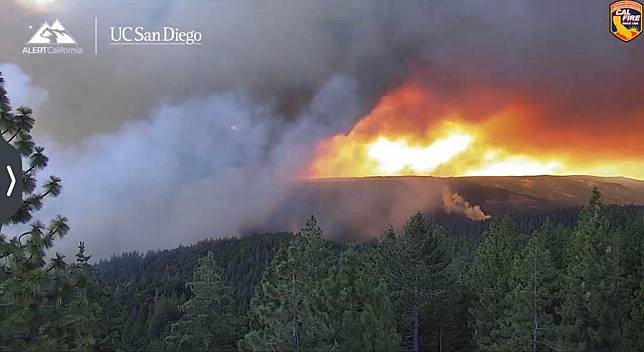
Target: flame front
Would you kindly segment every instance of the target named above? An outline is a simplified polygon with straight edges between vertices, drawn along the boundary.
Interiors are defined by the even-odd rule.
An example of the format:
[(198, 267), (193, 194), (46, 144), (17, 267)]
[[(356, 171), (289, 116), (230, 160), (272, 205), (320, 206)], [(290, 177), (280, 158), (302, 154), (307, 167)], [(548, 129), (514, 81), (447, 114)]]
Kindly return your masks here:
[(426, 147), (418, 147), (410, 146), (403, 140), (391, 141), (385, 137), (379, 137), (378, 140), (367, 146), (367, 154), (369, 158), (376, 161), (378, 170), (386, 174), (396, 174), (401, 172), (406, 169), (419, 173), (425, 173), (432, 172), (438, 166), (447, 162), (455, 156), (465, 151), (468, 147), (472, 140), (471, 136), (462, 134), (454, 134), (443, 138), (439, 138)]
[[(509, 104), (489, 115), (469, 118), (466, 110), (446, 106), (423, 87), (412, 83), (402, 86), (382, 98), (370, 113), (359, 120), (348, 135), (336, 135), (319, 146), (317, 157), (310, 169), (308, 177), (348, 177), (414, 175), (455, 176), (502, 176), (586, 174), (602, 176), (626, 176), (636, 178), (644, 178), (639, 160), (611, 156), (603, 158), (600, 152), (593, 158), (582, 152), (576, 151), (574, 144), (550, 145), (537, 138), (544, 133), (537, 131), (539, 125), (531, 109), (523, 106)], [(579, 141), (591, 140), (573, 131)]]

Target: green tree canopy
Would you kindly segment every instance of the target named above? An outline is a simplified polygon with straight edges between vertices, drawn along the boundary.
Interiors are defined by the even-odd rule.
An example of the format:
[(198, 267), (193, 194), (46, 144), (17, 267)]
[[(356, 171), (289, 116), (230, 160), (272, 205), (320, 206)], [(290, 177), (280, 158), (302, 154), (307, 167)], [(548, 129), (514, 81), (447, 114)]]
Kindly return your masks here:
[(625, 297), (622, 288), (622, 270), (620, 263), (619, 233), (612, 231), (606, 213), (605, 207), (601, 200), (600, 192), (595, 187), (590, 201), (581, 212), (569, 249), (567, 257), (568, 264), (564, 279), (564, 298), (561, 309), (564, 320), (562, 327), (562, 347), (569, 349), (594, 351), (603, 350), (617, 350), (622, 343), (623, 318), (628, 315), (623, 302)]
[(28, 167), (22, 172), (23, 200), (17, 213), (5, 223), (17, 225), (11, 229), (27, 227), (24, 232), (12, 235), (0, 234), (0, 314), (0, 350), (90, 350), (94, 343), (96, 308), (88, 299), (86, 288), (88, 284), (83, 261), (70, 267), (66, 264), (62, 255), (57, 253), (47, 261), (47, 251), (53, 247), (55, 241), (63, 238), (69, 230), (66, 217), (58, 215), (46, 225), (33, 218), (46, 199), (57, 197), (62, 192), (61, 179), (55, 176), (50, 176), (44, 180), (41, 190), (37, 190), (37, 174), (47, 166), (48, 161), (43, 148), (36, 145), (30, 133), (34, 123), (31, 108), (20, 106), (13, 112), (0, 73), (0, 133), (20, 154)]
[(480, 350), (500, 350), (499, 342), (501, 341), (501, 324), (507, 313), (511, 308), (509, 293), (513, 290), (512, 273), (518, 252), (519, 236), (517, 228), (508, 216), (491, 222), (488, 229), (484, 235), (484, 239), (477, 252), (474, 273), (475, 290), (477, 296), (472, 307), (472, 313), (475, 320), (474, 325), (474, 341)]
[(378, 251), (380, 257), (378, 261), (385, 275), (400, 322), (404, 347), (414, 352), (423, 349), (421, 317), (438, 309), (440, 302), (445, 298), (446, 288), (452, 279), (449, 268), (452, 258), (446, 238), (439, 228), (428, 221), (420, 212), (411, 217), (404, 227), (402, 236), (396, 237), (391, 227), (385, 234)]
[(279, 251), (273, 259), (262, 280), (258, 291), (251, 303), (249, 314), (250, 331), (245, 335), (241, 345), (242, 349), (256, 351), (276, 350), (291, 351), (314, 350), (330, 350), (334, 345), (327, 311), (323, 310), (322, 285), (331, 268), (331, 254), (326, 242), (322, 237), (322, 231), (315, 218), (311, 217), (287, 247)]
[(222, 270), (218, 265), (213, 253), (209, 252), (206, 256), (200, 259), (192, 281), (185, 284), (191, 291), (193, 295), (181, 308), (183, 315), (178, 322), (172, 325), (172, 332), (168, 339), (168, 344), (171, 350), (190, 351), (218, 351), (235, 350), (237, 341), (240, 336), (241, 320), (238, 315), (231, 291), (224, 283), (222, 277)]
[(330, 315), (331, 327), (333, 331), (333, 338), (340, 351), (392, 351), (400, 349), (400, 337), (397, 332), (396, 319), (394, 308), (388, 296), (388, 291), (384, 280), (374, 267), (365, 254), (360, 254), (350, 247), (341, 254), (337, 271), (327, 280), (325, 292), (327, 299), (326, 309)]

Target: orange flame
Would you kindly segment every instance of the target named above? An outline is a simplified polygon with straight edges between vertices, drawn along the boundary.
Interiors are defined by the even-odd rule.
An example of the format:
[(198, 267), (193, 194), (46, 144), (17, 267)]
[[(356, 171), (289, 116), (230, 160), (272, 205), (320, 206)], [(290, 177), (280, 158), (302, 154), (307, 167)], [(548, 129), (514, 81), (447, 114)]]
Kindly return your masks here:
[[(573, 146), (567, 149), (566, 145), (552, 146), (536, 138), (545, 134), (533, 109), (517, 104), (507, 104), (488, 116), (467, 119), (467, 111), (443, 103), (437, 95), (418, 84), (408, 83), (394, 90), (379, 101), (370, 113), (360, 119), (348, 135), (337, 135), (319, 145), (317, 157), (310, 169), (308, 177), (342, 177), (420, 175), (447, 176), (486, 176), (587, 174), (605, 176), (625, 176), (644, 179), (644, 172), (639, 160), (612, 158), (589, 159), (587, 155), (575, 151)], [(540, 128), (540, 134), (531, 134)]]

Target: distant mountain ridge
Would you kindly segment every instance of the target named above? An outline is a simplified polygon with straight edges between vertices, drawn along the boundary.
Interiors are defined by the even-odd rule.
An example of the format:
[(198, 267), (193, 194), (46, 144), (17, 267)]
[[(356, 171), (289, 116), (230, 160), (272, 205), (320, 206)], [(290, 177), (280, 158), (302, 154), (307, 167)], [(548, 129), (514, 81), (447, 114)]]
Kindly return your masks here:
[(372, 183), (384, 187), (400, 188), (411, 187), (429, 187), (433, 188), (445, 186), (469, 200), (483, 207), (487, 206), (495, 211), (503, 211), (508, 208), (515, 207), (524, 209), (535, 208), (557, 208), (584, 205), (588, 200), (592, 189), (596, 187), (600, 190), (604, 202), (608, 204), (632, 205), (644, 205), (644, 181), (623, 177), (604, 177), (584, 175), (561, 176), (542, 175), (538, 176), (477, 176), (455, 177), (409, 176), (317, 179), (309, 180), (304, 182), (305, 188), (310, 187), (319, 189), (334, 188), (327, 185), (320, 187), (322, 183), (335, 183), (338, 187), (343, 188), (355, 182), (366, 183)]
[[(399, 228), (411, 214), (420, 211), (429, 215), (451, 213), (467, 213), (462, 208), (479, 206), (482, 212), (493, 217), (507, 213), (535, 209), (555, 209), (581, 206), (588, 202), (593, 186), (599, 189), (606, 204), (633, 205), (644, 205), (644, 181), (620, 177), (601, 177), (581, 175), (571, 176), (503, 176), (447, 177), (415, 176), (314, 179), (301, 181), (292, 188), (269, 218), (270, 223), (262, 229), (267, 230), (296, 230), (308, 215), (315, 214), (325, 226), (330, 238), (364, 239), (379, 235), (390, 224)], [(446, 194), (450, 195), (449, 199), (462, 199), (461, 203), (454, 209), (445, 204)]]

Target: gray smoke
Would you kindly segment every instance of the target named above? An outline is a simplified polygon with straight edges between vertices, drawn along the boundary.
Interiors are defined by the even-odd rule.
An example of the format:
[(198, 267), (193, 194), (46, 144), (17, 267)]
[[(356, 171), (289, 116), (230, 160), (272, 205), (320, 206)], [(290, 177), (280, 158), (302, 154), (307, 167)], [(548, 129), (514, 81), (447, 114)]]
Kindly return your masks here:
[(33, 84), (32, 80), (17, 64), (3, 63), (0, 62), (0, 73), (1, 71), (5, 80), (4, 86), (10, 96), (11, 103), (14, 107), (25, 106), (29, 106), (32, 110), (37, 111), (43, 103), (44, 103), (49, 99), (49, 95), (47, 91)]
[[(358, 82), (357, 91), (364, 109), (393, 83), (401, 80), (411, 67), (411, 59), (419, 57), (421, 34), (415, 28), (425, 25), (415, 11), (419, 6), (393, 6), (389, 2), (305, 1), (285, 1), (278, 4), (253, 1), (208, 1), (185, 2), (155, 1), (143, 2), (121, 1), (101, 2), (58, 0), (45, 12), (35, 11), (33, 7), (20, 6), (21, 2), (11, 0), (0, 3), (0, 13), (12, 13), (0, 23), (0, 61), (17, 63), (34, 79), (35, 83), (50, 92), (50, 103), (44, 106), (38, 130), (51, 134), (63, 144), (78, 143), (91, 134), (114, 132), (130, 120), (144, 118), (160, 101), (178, 104), (190, 98), (208, 96), (218, 92), (241, 91), (260, 103), (270, 105), (280, 116), (290, 120), (298, 118), (324, 84), (337, 75), (353, 77)], [(199, 47), (117, 47), (107, 45), (110, 26), (141, 26), (152, 31), (166, 25), (186, 30), (200, 30), (203, 34), (203, 44)], [(21, 50), (27, 40), (44, 20), (52, 21), (59, 18), (86, 53), (75, 57), (51, 55), (37, 56), (22, 55)], [(98, 17), (98, 55), (93, 54), (94, 16)]]
[(284, 201), (277, 205), (269, 218), (268, 228), (296, 231), (301, 226), (301, 222), (308, 214), (315, 214), (329, 238), (342, 240), (365, 241), (381, 235), (390, 224), (398, 232), (411, 216), (418, 211), (431, 215), (441, 208), (440, 197), (440, 183), (433, 179), (407, 178), (374, 178), (362, 178), (333, 180), (325, 179), (300, 182), (291, 189)]
[[(625, 46), (610, 35), (606, 28), (606, 5), (600, 2), (570, 1), (489, 0), (452, 2), (419, 0), (399, 1), (347, 1), (343, 0), (259, 2), (255, 1), (89, 1), (57, 0), (43, 12), (21, 5), (28, 1), (11, 0), (0, 3), (0, 13), (10, 14), (0, 22), (0, 62), (18, 63), (38, 85), (49, 91), (50, 99), (43, 107), (38, 129), (65, 144), (77, 143), (89, 135), (114, 132), (133, 119), (140, 119), (161, 102), (178, 103), (194, 97), (203, 97), (231, 90), (241, 90), (263, 104), (268, 104), (287, 119), (296, 119), (322, 85), (338, 74), (357, 80), (357, 93), (365, 111), (387, 90), (412, 76), (426, 84), (439, 98), (456, 106), (473, 104), (482, 116), (503, 109), (505, 103), (495, 94), (513, 93), (544, 109), (544, 116), (555, 125), (567, 126), (576, 121), (601, 123), (608, 114), (622, 121), (641, 111), (639, 104), (612, 104), (617, 99), (635, 103), (642, 86), (639, 59), (644, 52), (642, 45)], [(110, 25), (157, 29), (164, 25), (203, 32), (203, 45), (197, 48), (169, 47), (115, 47), (107, 45)], [(74, 57), (52, 55), (30, 56), (21, 54), (22, 48), (42, 21), (58, 18), (88, 54)], [(94, 16), (98, 18), (98, 55), (92, 54)], [(623, 74), (624, 66), (632, 69), (627, 76)], [(574, 22), (570, 20), (571, 13), (576, 13)]]
[(148, 118), (129, 122), (116, 133), (94, 136), (84, 141), (81, 148), (63, 146), (51, 140), (45, 143), (51, 162), (45, 173), (62, 177), (65, 189), (60, 197), (48, 203), (38, 217), (46, 218), (59, 213), (69, 217), (72, 230), (63, 250), (69, 253), (78, 241), (85, 240), (98, 258), (123, 250), (173, 247), (181, 243), (188, 244), (204, 238), (237, 235), (245, 229), (267, 223), (267, 217), (284, 195), (294, 177), (302, 173), (312, 157), (316, 144), (338, 131), (348, 131), (358, 112), (355, 80), (338, 76), (323, 85), (297, 119), (290, 121), (282, 116), (276, 116), (270, 108), (241, 93), (225, 93), (187, 100), (179, 104), (164, 104), (151, 111)]
[(446, 212), (449, 214), (453, 212), (463, 214), (468, 218), (475, 221), (482, 221), (491, 218), (491, 216), (484, 213), (479, 205), (472, 204), (457, 193), (454, 193), (445, 188), (442, 191), (442, 196), (443, 206)]
[[(295, 177), (307, 166), (315, 145), (330, 135), (346, 132), (387, 91), (409, 78), (419, 80), (450, 107), (475, 106), (479, 118), (503, 109), (506, 103), (503, 92), (513, 92), (545, 110), (543, 114), (554, 127), (581, 120), (584, 126), (623, 125), (641, 117), (642, 45), (625, 45), (611, 37), (606, 28), (606, 3), (520, 0), (443, 2), (420, 0), (401, 1), (289, 0), (277, 2), (239, 1), (89, 1), (57, 0), (44, 12), (20, 5), (25, 2), (11, 0), (0, 3), (0, 13), (7, 14), (0, 23), (0, 62), (12, 63), (3, 69), (14, 73), (7, 86), (15, 102), (35, 106), (37, 141), (44, 141), (53, 164), (45, 172), (62, 176), (65, 189), (62, 196), (43, 210), (48, 214), (63, 213), (73, 222), (69, 245), (84, 238), (99, 256), (126, 249), (158, 248), (252, 229), (268, 222)], [(165, 25), (203, 32), (203, 45), (197, 48), (167, 47), (111, 47), (106, 44), (110, 26), (120, 25), (156, 29)], [(58, 18), (87, 53), (79, 56), (21, 55), (22, 48), (41, 23)], [(440, 205), (440, 189), (415, 197), (408, 195), (365, 196), (364, 202), (391, 201), (401, 214), (385, 211), (369, 231), (380, 232), (387, 221), (399, 222), (420, 208)], [(348, 201), (341, 206), (325, 204), (329, 225), (351, 213), (355, 219), (369, 219), (371, 212), (358, 210)], [(92, 54), (94, 16), (98, 17), (99, 55)], [(323, 205), (309, 204), (312, 210)]]

